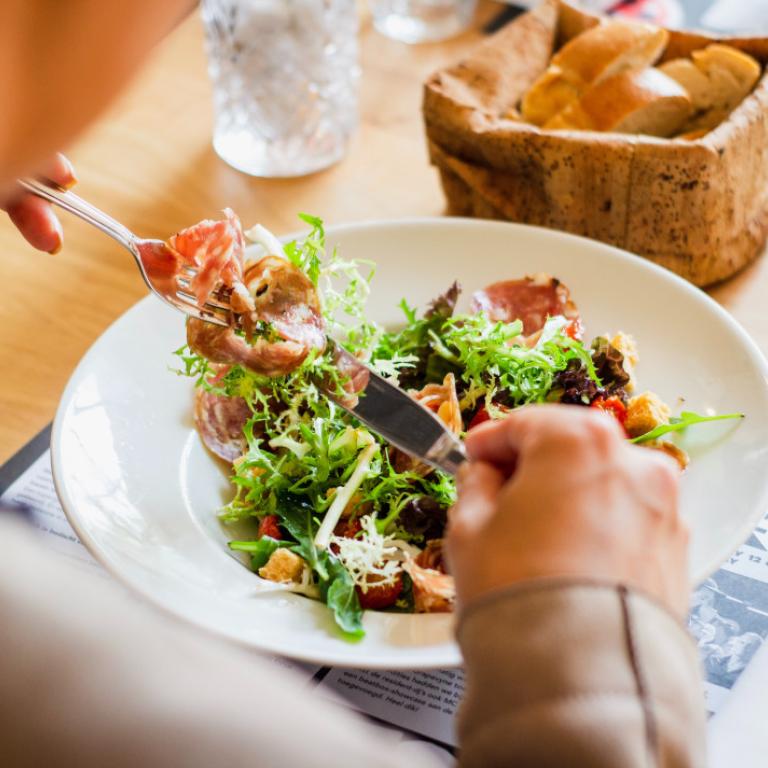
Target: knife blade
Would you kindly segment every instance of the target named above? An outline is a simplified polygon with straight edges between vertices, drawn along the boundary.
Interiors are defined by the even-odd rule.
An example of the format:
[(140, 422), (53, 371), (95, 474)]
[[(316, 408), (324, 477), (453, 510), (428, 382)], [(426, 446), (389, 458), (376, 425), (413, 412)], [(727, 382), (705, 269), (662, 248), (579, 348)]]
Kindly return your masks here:
[(459, 466), (467, 459), (463, 444), (444, 424), (438, 417), (401, 389), (375, 372), (329, 338), (328, 342), (336, 366), (347, 384), (344, 394), (340, 394), (337, 387), (332, 386), (327, 382), (317, 382), (325, 395), (395, 447), (424, 462), (454, 476)]

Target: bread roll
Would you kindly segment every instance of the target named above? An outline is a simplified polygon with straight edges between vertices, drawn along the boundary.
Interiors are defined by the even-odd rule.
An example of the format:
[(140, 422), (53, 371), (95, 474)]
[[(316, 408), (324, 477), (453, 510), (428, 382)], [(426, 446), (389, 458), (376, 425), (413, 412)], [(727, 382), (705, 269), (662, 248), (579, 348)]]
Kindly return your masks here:
[(625, 71), (603, 80), (586, 91), (581, 99), (547, 122), (544, 127), (555, 130), (570, 129), (645, 134), (660, 137), (670, 136), (678, 132), (688, 119), (692, 111), (691, 100), (684, 88), (654, 67), (639, 71)]
[(659, 69), (682, 85), (689, 92), (695, 113), (684, 129), (687, 133), (700, 134), (714, 128), (727, 118), (730, 113), (753, 89), (761, 74), (760, 65), (754, 58), (727, 45), (713, 44), (701, 50), (692, 51), (691, 59), (675, 59), (661, 65)]
[(697, 68), (708, 78), (711, 89), (711, 106), (731, 111), (751, 92), (760, 77), (761, 71), (759, 63), (752, 57), (737, 50), (730, 46), (719, 44), (711, 44), (707, 48), (692, 52), (692, 58)]
[(676, 81), (686, 90), (691, 98), (694, 109), (698, 111), (712, 106), (710, 83), (709, 79), (689, 58), (680, 58), (663, 63), (657, 68), (662, 72)]
[(601, 23), (569, 41), (553, 57), (549, 67), (534, 83), (524, 97), (522, 103), (523, 118), (540, 126), (578, 99), (590, 85), (623, 71), (641, 69), (653, 64), (661, 54), (668, 40), (668, 32), (650, 25), (621, 21)]

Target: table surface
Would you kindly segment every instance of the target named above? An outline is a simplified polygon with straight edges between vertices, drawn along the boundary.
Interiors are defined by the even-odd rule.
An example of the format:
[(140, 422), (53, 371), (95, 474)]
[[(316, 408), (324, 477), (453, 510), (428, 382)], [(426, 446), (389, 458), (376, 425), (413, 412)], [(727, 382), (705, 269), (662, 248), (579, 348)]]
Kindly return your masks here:
[[(361, 124), (345, 159), (334, 168), (308, 177), (288, 180), (253, 179), (234, 170), (218, 158), (211, 147), (211, 102), (199, 19), (190, 17), (155, 51), (131, 87), (110, 110), (68, 153), (77, 167), (81, 194), (144, 237), (164, 237), (229, 205), (248, 224), (259, 221), (279, 234), (297, 229), (296, 212), (305, 211), (319, 215), (329, 223), (443, 214), (444, 203), (436, 172), (429, 166), (420, 115), (421, 83), (430, 72), (457, 59), (480, 38), (479, 27), (500, 9), (493, 2), (482, 2), (475, 29), (449, 42), (416, 46), (400, 44), (378, 35), (364, 18), (361, 33), (362, 47)], [(32, 251), (4, 218), (0, 222), (0, 285), (4, 286), (0, 314), (0, 349), (5, 363), (0, 381), (0, 464), (52, 419), (64, 385), (80, 358), (106, 327), (147, 292), (131, 258), (115, 242), (65, 213), (65, 248), (56, 257)], [(712, 292), (750, 332), (764, 350), (768, 350), (768, 318), (762, 297), (768, 297), (768, 262), (762, 258), (740, 275)]]

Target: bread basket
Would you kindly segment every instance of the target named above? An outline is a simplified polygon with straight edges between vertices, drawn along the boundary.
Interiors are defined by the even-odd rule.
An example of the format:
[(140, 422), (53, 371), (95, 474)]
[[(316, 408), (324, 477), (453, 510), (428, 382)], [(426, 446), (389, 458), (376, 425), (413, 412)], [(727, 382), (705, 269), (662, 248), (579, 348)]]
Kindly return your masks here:
[[(598, 18), (556, 0), (547, 0), (481, 44), (466, 60), (434, 74), (425, 85), (423, 109), (431, 161), (439, 170), (450, 214), (509, 220), (548, 227), (597, 239), (641, 255), (703, 287), (729, 277), (753, 260), (763, 249), (768, 233), (768, 80), (764, 73), (752, 93), (719, 126), (698, 140), (653, 138), (649, 136), (569, 130), (547, 131), (508, 116), (561, 45), (598, 22)], [(686, 55), (713, 42), (716, 38), (672, 30), (662, 61)], [(756, 58), (764, 68), (768, 58), (768, 38), (719, 38)]]

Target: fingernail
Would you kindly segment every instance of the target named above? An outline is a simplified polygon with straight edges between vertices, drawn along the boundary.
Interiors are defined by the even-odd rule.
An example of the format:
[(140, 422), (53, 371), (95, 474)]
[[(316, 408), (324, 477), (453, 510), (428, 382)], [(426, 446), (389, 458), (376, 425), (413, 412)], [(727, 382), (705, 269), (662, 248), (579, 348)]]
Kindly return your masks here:
[(70, 177), (70, 180), (63, 185), (63, 189), (69, 189), (75, 185), (78, 180), (75, 171), (74, 167), (69, 159), (65, 156), (60, 154), (60, 157), (65, 166)]
[(57, 242), (56, 246), (52, 249), (48, 251), (49, 254), (54, 255), (60, 252), (63, 246), (63, 232), (60, 221), (54, 216), (52, 221), (57, 238)]

